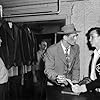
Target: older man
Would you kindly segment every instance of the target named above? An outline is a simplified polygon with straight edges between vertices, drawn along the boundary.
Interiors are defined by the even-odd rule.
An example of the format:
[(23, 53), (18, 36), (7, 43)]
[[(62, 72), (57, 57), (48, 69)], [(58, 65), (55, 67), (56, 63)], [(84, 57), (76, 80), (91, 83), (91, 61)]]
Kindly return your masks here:
[(58, 43), (54, 44), (47, 49), (47, 52), (45, 58), (45, 71), (44, 71), (48, 78), (51, 82), (52, 83), (53, 83), (60, 86), (68, 85), (68, 81), (67, 83), (66, 78), (71, 80), (74, 83), (78, 83), (78, 82), (80, 78), (80, 60), (79, 55), (80, 53), (79, 46), (80, 45), (76, 44), (77, 37), (78, 35), (77, 33), (81, 31), (76, 31), (75, 26), (74, 28), (74, 24), (69, 24), (67, 25), (66, 25), (61, 28), (61, 32), (57, 32), (57, 34), (61, 34), (62, 36), (62, 38)]

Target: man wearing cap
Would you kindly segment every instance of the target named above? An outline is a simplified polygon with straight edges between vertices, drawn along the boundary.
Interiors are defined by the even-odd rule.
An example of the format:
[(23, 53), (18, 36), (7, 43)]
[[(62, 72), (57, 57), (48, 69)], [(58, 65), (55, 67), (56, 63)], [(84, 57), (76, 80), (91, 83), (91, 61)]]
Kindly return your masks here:
[(58, 85), (61, 86), (66, 86), (64, 85), (68, 86), (69, 81), (66, 81), (66, 79), (70, 79), (72, 83), (78, 83), (80, 78), (80, 60), (79, 55), (80, 53), (79, 46), (80, 45), (76, 44), (76, 40), (78, 35), (77, 33), (81, 32), (80, 31), (76, 31), (75, 26), (74, 28), (74, 24), (70, 24), (66, 25), (61, 28), (61, 32), (57, 32), (57, 34), (61, 34), (63, 35), (62, 40), (61, 39), (58, 43), (54, 44), (47, 49), (47, 52), (45, 58), (45, 70), (44, 72), (47, 76), (51, 83), (52, 83), (58, 86)]

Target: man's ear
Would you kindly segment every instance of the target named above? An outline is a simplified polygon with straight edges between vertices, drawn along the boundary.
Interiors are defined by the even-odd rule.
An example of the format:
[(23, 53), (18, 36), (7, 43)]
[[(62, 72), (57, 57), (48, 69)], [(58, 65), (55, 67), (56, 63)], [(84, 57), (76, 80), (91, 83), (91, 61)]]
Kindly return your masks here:
[(67, 40), (68, 36), (66, 35), (64, 35), (63, 38), (65, 40)]

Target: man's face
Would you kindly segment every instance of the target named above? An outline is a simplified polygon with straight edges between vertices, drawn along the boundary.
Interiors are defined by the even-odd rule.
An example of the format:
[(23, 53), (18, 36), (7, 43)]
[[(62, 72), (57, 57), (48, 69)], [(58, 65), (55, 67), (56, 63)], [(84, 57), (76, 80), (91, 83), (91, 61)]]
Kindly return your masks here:
[(0, 37), (0, 46), (1, 48), (2, 39)]
[(100, 42), (100, 35), (99, 37), (96, 30), (94, 30), (90, 32), (90, 36), (89, 40), (92, 47), (97, 47)]
[(67, 42), (71, 45), (75, 45), (76, 43), (76, 41), (78, 34), (69, 34), (71, 35), (67, 36)]
[(41, 44), (41, 48), (42, 50), (46, 50), (47, 48), (47, 43), (46, 42), (42, 42)]

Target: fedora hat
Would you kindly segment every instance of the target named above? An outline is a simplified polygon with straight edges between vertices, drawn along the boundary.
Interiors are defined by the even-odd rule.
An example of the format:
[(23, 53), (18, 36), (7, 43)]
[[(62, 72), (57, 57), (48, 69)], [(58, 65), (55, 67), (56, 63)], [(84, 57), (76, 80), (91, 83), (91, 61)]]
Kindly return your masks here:
[(82, 31), (77, 31), (74, 25), (75, 24), (69, 24), (67, 25), (66, 25), (62, 27), (60, 32), (56, 32), (59, 34), (76, 34)]

